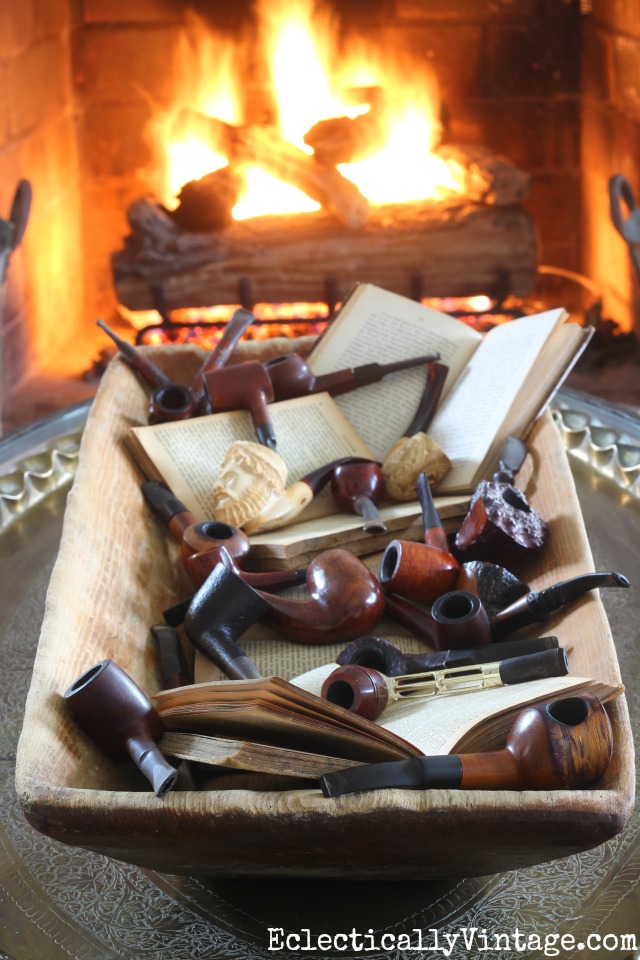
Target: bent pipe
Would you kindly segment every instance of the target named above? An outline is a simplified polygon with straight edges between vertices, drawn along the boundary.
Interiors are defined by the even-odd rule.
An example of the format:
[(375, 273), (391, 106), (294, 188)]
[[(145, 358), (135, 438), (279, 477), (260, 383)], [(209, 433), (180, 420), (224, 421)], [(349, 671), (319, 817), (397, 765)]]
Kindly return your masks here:
[(613, 734), (608, 716), (601, 702), (593, 695), (576, 696), (555, 699), (545, 704), (528, 707), (518, 715), (510, 731), (505, 748), (499, 751), (430, 757), (415, 757), (411, 759), (364, 765), (320, 777), (320, 786), (324, 797), (334, 797), (362, 790), (393, 787), (413, 788), (539, 790), (574, 789), (590, 785), (600, 779), (608, 769), (613, 753)]

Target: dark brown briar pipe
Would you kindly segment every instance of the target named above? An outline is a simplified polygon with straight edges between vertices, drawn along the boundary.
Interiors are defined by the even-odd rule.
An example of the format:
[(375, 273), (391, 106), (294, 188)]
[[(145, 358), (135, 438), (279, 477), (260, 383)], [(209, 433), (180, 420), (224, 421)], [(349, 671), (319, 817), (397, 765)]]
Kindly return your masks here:
[(459, 590), (466, 590), (477, 595), (483, 604), (491, 621), (494, 615), (499, 611), (510, 605), (529, 591), (528, 585), (502, 566), (485, 561), (469, 561), (461, 565), (455, 588)]
[(401, 540), (392, 540), (384, 550), (380, 565), (380, 581), (385, 589), (403, 597), (431, 604), (439, 597), (455, 588), (459, 572), (459, 563), (450, 552), (447, 537), (434, 504), (427, 477), (423, 471), (416, 481), (416, 491), (422, 508), (423, 524), (423, 543)]
[(492, 639), (491, 628), (487, 614), (480, 600), (477, 596), (466, 591), (452, 591), (439, 597), (431, 606), (431, 616), (434, 622), (434, 643), (437, 650), (462, 648), (490, 643)]
[(160, 660), (160, 667), (162, 679), (162, 689), (171, 689), (191, 684), (193, 680), (191, 674), (177, 630), (168, 625), (160, 624), (151, 627), (151, 632), (156, 642)]
[(269, 604), (263, 596), (223, 563), (219, 563), (191, 600), (184, 621), (184, 629), (192, 644), (205, 655), (230, 679), (253, 679), (261, 676), (257, 667), (237, 643), (238, 639), (259, 619), (269, 610)]
[(601, 702), (591, 695), (560, 698), (522, 710), (513, 724), (504, 749), (492, 752), (416, 758), (377, 764), (368, 764), (325, 775), (319, 781), (325, 797), (333, 797), (353, 792), (384, 787), (464, 789), (548, 790), (581, 788), (599, 780), (607, 770), (613, 754), (613, 734), (608, 716)]
[(306, 580), (309, 595), (305, 600), (299, 600), (263, 593), (270, 609), (262, 620), (287, 639), (308, 644), (324, 644), (347, 641), (369, 632), (382, 616), (385, 605), (383, 592), (377, 580), (357, 557), (344, 549), (332, 549), (319, 554), (308, 566)]
[(380, 465), (374, 461), (357, 463), (347, 463), (335, 467), (331, 475), (330, 487), (332, 496), (337, 506), (343, 511), (355, 513), (363, 518), (363, 531), (370, 533), (386, 532), (386, 525), (378, 510), (378, 504), (383, 500), (385, 492), (384, 481)]
[(207, 371), (201, 376), (209, 410), (213, 413), (245, 409), (250, 414), (258, 442), (272, 449), (276, 449), (276, 435), (268, 410), (268, 405), (274, 398), (272, 383), (262, 364), (255, 360)]
[(473, 648), (414, 653), (405, 654), (389, 641), (382, 637), (371, 636), (357, 638), (348, 643), (335, 659), (340, 666), (352, 664), (374, 669), (390, 677), (430, 670), (438, 670), (447, 668), (509, 659), (558, 648), (558, 638), (554, 636), (520, 640), (506, 641), (498, 646), (493, 644)]
[(134, 681), (112, 660), (104, 659), (79, 676), (64, 694), (64, 698), (71, 712), (80, 725), (109, 756), (117, 762), (131, 759), (152, 785), (156, 796), (163, 797), (174, 786), (179, 772), (168, 763), (160, 751), (157, 744), (164, 732), (164, 724), (150, 701)]
[(250, 552), (250, 540), (244, 532), (228, 524), (213, 520), (196, 521), (194, 516), (166, 485), (159, 481), (145, 481), (141, 486), (143, 494), (156, 515), (166, 523), (170, 533), (181, 546), (181, 557), (184, 568), (196, 587), (200, 587), (213, 569), (221, 560), (253, 587), (265, 589), (273, 589), (295, 585), (304, 581), (307, 570), (288, 570), (253, 572), (243, 570), (240, 563)]
[(631, 582), (619, 572), (602, 572), (581, 575), (558, 583), (540, 591), (531, 591), (494, 615), (491, 620), (492, 633), (496, 639), (530, 624), (544, 621), (552, 614), (592, 590), (607, 587), (628, 588)]
[(377, 382), (387, 375), (419, 365), (438, 360), (441, 354), (430, 354), (386, 364), (372, 363), (353, 368), (348, 368), (319, 376), (315, 376), (305, 361), (297, 353), (291, 353), (265, 361), (264, 367), (273, 385), (275, 399), (279, 401), (326, 391), (333, 396), (342, 394), (362, 386)]
[(568, 663), (565, 651), (559, 648), (514, 658), (446, 668), (393, 677), (389, 677), (372, 668), (359, 665), (341, 665), (327, 677), (322, 686), (321, 697), (369, 720), (374, 720), (382, 714), (390, 701), (402, 701), (463, 694), (477, 690), (520, 683), (549, 677), (564, 676), (568, 673)]
[(187, 387), (172, 382), (170, 378), (136, 348), (121, 338), (101, 320), (97, 320), (96, 324), (103, 329), (116, 345), (121, 355), (132, 368), (138, 372), (152, 389), (149, 404), (149, 424), (168, 422), (191, 418), (195, 415), (196, 405), (192, 391)]

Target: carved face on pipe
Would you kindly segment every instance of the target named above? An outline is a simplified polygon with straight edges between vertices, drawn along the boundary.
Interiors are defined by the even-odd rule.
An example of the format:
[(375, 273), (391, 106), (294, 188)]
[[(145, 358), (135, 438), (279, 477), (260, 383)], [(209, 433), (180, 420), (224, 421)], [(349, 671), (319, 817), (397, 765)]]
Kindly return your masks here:
[(216, 519), (239, 528), (261, 513), (281, 496), (284, 490), (287, 476), (287, 468), (282, 458), (274, 451), (260, 444), (249, 441), (236, 441), (229, 448), (221, 465), (219, 476), (213, 491), (214, 512)]

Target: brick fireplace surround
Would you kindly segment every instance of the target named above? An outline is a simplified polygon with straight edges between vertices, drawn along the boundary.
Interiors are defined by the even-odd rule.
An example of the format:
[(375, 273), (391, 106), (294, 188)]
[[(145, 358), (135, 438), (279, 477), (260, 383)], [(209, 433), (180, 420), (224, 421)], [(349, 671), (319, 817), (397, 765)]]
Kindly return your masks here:
[[(154, 104), (170, 103), (180, 79), (175, 49), (188, 12), (196, 12), (220, 35), (238, 33), (252, 11), (246, 0), (2, 0), (0, 5), (0, 216), (6, 216), (19, 178), (31, 180), (35, 199), (25, 239), (11, 259), (0, 342), (0, 407), (2, 428), (12, 427), (11, 408), (16, 396), (37, 396), (36, 383), (76, 382), (60, 402), (91, 394), (92, 387), (78, 379), (104, 341), (93, 324), (98, 316), (110, 321), (116, 316), (109, 255), (123, 244), (128, 204), (147, 190), (137, 173), (152, 160), (144, 131)], [(378, 45), (408, 48), (414, 57), (428, 61), (438, 77), (448, 140), (484, 144), (532, 174), (532, 188), (527, 204), (539, 230), (542, 262), (586, 274), (603, 293), (604, 313), (624, 330), (636, 332), (640, 321), (637, 284), (624, 243), (610, 224), (607, 184), (612, 173), (623, 173), (640, 199), (640, 4), (635, 0), (334, 0), (346, 37), (351, 30), (371, 37)]]

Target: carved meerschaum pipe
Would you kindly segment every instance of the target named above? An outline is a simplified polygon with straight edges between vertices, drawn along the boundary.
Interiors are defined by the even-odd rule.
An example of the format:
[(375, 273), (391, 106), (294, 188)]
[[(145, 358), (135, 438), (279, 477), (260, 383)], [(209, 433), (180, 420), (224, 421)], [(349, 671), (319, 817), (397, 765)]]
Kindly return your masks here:
[(243, 524), (248, 535), (278, 528), (291, 523), (331, 480), (335, 469), (345, 464), (363, 464), (362, 490), (366, 490), (370, 483), (368, 476), (372, 465), (377, 466), (375, 462), (363, 457), (347, 456), (331, 461), (315, 469), (285, 489), (282, 495), (276, 502), (269, 505), (256, 517)]
[(80, 725), (111, 758), (117, 761), (131, 759), (153, 786), (156, 796), (163, 797), (174, 786), (179, 772), (167, 762), (157, 745), (164, 731), (164, 724), (150, 701), (134, 681), (112, 660), (106, 658), (85, 672), (65, 691), (64, 698), (70, 710)]
[(464, 789), (550, 790), (579, 788), (595, 782), (605, 774), (613, 755), (613, 734), (608, 716), (601, 702), (591, 694), (561, 698), (522, 710), (513, 724), (504, 749), (492, 752), (426, 757), (357, 766), (347, 770), (324, 775), (319, 782), (325, 797), (333, 797), (353, 792), (384, 787)]
[(180, 545), (183, 566), (197, 588), (201, 585), (218, 562), (222, 560), (252, 586), (267, 589), (291, 586), (304, 581), (307, 570), (290, 570), (255, 572), (242, 570), (239, 562), (249, 554), (250, 543), (246, 534), (237, 528), (219, 521), (197, 521), (182, 501), (178, 499), (166, 485), (158, 481), (145, 481), (141, 486), (143, 494), (156, 515), (166, 523), (171, 534)]
[(253, 679), (261, 676), (257, 667), (237, 643), (238, 639), (259, 619), (269, 610), (269, 604), (261, 594), (221, 562), (217, 565), (191, 600), (184, 621), (184, 629), (190, 641), (230, 679)]
[(591, 590), (606, 587), (629, 588), (630, 582), (623, 574), (616, 572), (602, 572), (581, 575), (555, 584), (540, 591), (531, 591), (494, 615), (491, 620), (491, 626), (494, 637), (498, 640), (503, 636), (530, 624), (544, 621), (553, 613), (581, 597)]
[(384, 637), (370, 636), (353, 639), (347, 644), (336, 658), (337, 664), (341, 666), (352, 664), (374, 669), (390, 677), (430, 670), (438, 670), (453, 667), (489, 662), (500, 659), (504, 660), (558, 648), (558, 638), (554, 636), (502, 642), (497, 649), (495, 643), (478, 647), (443, 650), (435, 652), (404, 653)]
[(335, 396), (375, 382), (390, 374), (416, 366), (438, 360), (441, 354), (436, 353), (385, 364), (371, 363), (322, 375), (314, 375), (306, 362), (297, 353), (291, 353), (265, 361), (264, 367), (272, 382), (276, 401), (325, 392)]
[(402, 437), (395, 443), (382, 464), (382, 471), (388, 495), (394, 500), (407, 501), (414, 498), (416, 484), (420, 473), (425, 472), (431, 487), (435, 488), (446, 475), (451, 466), (451, 462), (444, 452), (426, 433), (434, 415), (442, 393), (449, 369), (447, 365), (439, 363), (432, 363), (427, 366), (427, 379), (425, 389), (413, 419)]
[(389, 677), (370, 667), (349, 664), (339, 667), (326, 678), (321, 689), (321, 696), (329, 701), (370, 720), (374, 720), (383, 712), (390, 701), (423, 699), (446, 695), (456, 695), (477, 690), (520, 683), (555, 676), (565, 676), (568, 672), (568, 663), (565, 650), (558, 648), (514, 658), (446, 668), (393, 677)]
[(276, 435), (267, 406), (274, 399), (273, 386), (262, 364), (256, 360), (249, 360), (235, 365), (206, 371), (202, 376), (202, 380), (208, 408), (212, 413), (245, 409), (250, 415), (255, 431), (257, 441), (261, 444), (275, 450), (276, 446)]
[(454, 589), (459, 575), (459, 563), (449, 550), (448, 540), (433, 501), (427, 476), (423, 471), (416, 481), (416, 490), (422, 508), (423, 524), (423, 543), (403, 540), (392, 540), (385, 549), (380, 562), (380, 581), (384, 588), (403, 597), (432, 604), (439, 596)]
[(308, 599), (297, 600), (266, 593), (261, 594), (268, 600), (269, 613), (261, 619), (287, 639), (302, 643), (317, 644), (344, 642), (369, 632), (381, 618), (385, 607), (383, 592), (377, 580), (357, 557), (344, 549), (331, 549), (323, 552), (313, 559), (307, 570)]

